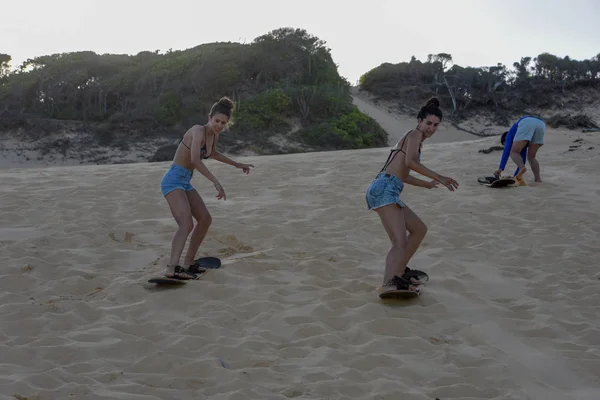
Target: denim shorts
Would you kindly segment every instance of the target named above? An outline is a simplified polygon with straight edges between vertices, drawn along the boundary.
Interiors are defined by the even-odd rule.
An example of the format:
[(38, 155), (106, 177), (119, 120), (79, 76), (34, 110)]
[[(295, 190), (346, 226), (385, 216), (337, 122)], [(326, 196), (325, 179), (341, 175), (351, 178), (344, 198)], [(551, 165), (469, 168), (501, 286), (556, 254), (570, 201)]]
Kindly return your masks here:
[(525, 140), (528, 141), (532, 144), (538, 144), (543, 145), (544, 141), (544, 137), (546, 129), (545, 123), (541, 120), (537, 118), (532, 117), (528, 117), (521, 120), (518, 124), (517, 130), (514, 136), (513, 142)]
[(400, 179), (394, 175), (384, 172), (380, 172), (377, 176), (371, 183), (368, 188), (365, 195), (368, 210), (372, 210), (391, 204), (398, 204), (401, 208), (405, 208), (406, 206), (400, 199), (400, 193), (402, 192), (404, 185)]
[(161, 191), (163, 196), (165, 196), (172, 191), (176, 189), (181, 189), (187, 191), (195, 189), (190, 183), (191, 179), (193, 175), (193, 171), (191, 171), (181, 166), (174, 164), (172, 164), (161, 180)]

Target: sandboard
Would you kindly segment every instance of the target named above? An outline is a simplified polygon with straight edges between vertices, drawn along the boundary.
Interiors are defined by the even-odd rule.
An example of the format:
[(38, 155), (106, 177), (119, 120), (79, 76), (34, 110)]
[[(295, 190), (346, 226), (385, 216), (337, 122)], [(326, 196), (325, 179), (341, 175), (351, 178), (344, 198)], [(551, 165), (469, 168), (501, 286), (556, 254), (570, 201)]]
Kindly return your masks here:
[(516, 181), (514, 178), (500, 178), (489, 184), (483, 184), (491, 188), (498, 188), (510, 186), (515, 185)]
[(175, 279), (164, 276), (165, 277), (157, 277), (149, 279), (148, 282), (151, 283), (162, 285), (181, 285), (185, 284), (187, 280)]
[(403, 276), (408, 279), (409, 281), (412, 277), (421, 282), (416, 284), (417, 285), (424, 285), (429, 281), (429, 277), (428, 274), (423, 271), (414, 269), (412, 270), (407, 266), (405, 269)]
[[(161, 276), (159, 277), (155, 277), (148, 280), (149, 283), (153, 283), (163, 285), (181, 285), (187, 283), (187, 281), (193, 280), (195, 279), (181, 279), (169, 278), (165, 276)], [(195, 263), (206, 269), (217, 269), (221, 267), (221, 260), (216, 257), (201, 257), (197, 259), (196, 258)], [(199, 272), (195, 274), (198, 275), (205, 273), (203, 272)]]
[(483, 185), (485, 184), (489, 184), (498, 179), (497, 177), (493, 176), (486, 176), (482, 177), (478, 177), (477, 182)]
[(206, 269), (218, 269), (220, 268), (222, 264), (220, 259), (216, 257), (201, 257), (197, 259), (196, 258), (195, 263)]
[(428, 274), (422, 270), (411, 269), (407, 266), (404, 271), (404, 274), (402, 275), (402, 279), (407, 281), (411, 281), (411, 278), (415, 278), (417, 280), (421, 283), (410, 285), (418, 287), (418, 291), (405, 290), (401, 289), (385, 291), (381, 288), (378, 289), (379, 296), (381, 299), (398, 298), (411, 298), (418, 297), (422, 292), (422, 285), (424, 285), (428, 282), (429, 278)]
[(400, 298), (407, 298), (405, 299), (418, 297), (422, 291), (422, 289), (421, 288), (418, 292), (406, 290), (396, 290), (381, 292), (379, 292), (379, 296), (381, 299)]
[(502, 178), (491, 177), (479, 177), (478, 182), (482, 185), (492, 188), (498, 188), (510, 186), (515, 185), (517, 179), (510, 177), (500, 177)]

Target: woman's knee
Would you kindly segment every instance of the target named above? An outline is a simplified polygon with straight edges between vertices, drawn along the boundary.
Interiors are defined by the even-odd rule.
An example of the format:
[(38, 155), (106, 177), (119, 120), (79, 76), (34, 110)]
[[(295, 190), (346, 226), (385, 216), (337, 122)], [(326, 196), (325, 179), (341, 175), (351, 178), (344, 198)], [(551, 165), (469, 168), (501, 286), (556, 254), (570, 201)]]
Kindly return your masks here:
[(418, 229), (419, 233), (422, 237), (425, 237), (428, 231), (428, 227), (423, 223), (422, 222)]
[(195, 218), (198, 224), (201, 224), (209, 226), (212, 224), (212, 217), (210, 213), (207, 210), (203, 212), (196, 213)]
[(424, 237), (428, 231), (428, 227), (426, 226), (424, 222), (417, 217), (418, 218), (411, 219), (410, 224), (411, 225), (407, 225), (407, 230), (412, 234), (418, 236)]
[(189, 234), (193, 229), (194, 225), (193, 220), (191, 215), (185, 215), (187, 216), (182, 216), (178, 218), (176, 218), (176, 221), (180, 229), (187, 232)]
[(210, 213), (206, 213), (206, 215), (202, 217), (202, 222), (208, 226), (210, 226), (212, 223), (212, 217)]
[(392, 249), (395, 248), (402, 249), (402, 250), (406, 247), (407, 243), (407, 239), (404, 235), (404, 237), (400, 236), (393, 236), (390, 238)]
[(428, 228), (424, 223), (419, 221), (420, 222), (414, 225), (412, 232), (411, 230), (411, 234), (421, 238), (421, 239), (425, 237), (427, 233), (428, 229)]

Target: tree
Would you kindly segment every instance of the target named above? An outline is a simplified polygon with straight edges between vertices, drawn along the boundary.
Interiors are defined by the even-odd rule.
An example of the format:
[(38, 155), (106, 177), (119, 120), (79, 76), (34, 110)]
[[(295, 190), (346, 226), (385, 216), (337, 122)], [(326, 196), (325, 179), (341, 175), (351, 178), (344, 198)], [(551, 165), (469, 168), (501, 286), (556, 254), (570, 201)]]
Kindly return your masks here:
[[(122, 129), (128, 132), (165, 132), (186, 125), (204, 122), (213, 103), (224, 94), (232, 97), (236, 104), (232, 134), (224, 136), (220, 142), (225, 145), (240, 146), (250, 142), (267, 150), (273, 144), (266, 140), (270, 135), (290, 132), (292, 119), (303, 124), (299, 136), (305, 142), (310, 141), (317, 146), (366, 147), (388, 144), (385, 132), (374, 121), (361, 119), (356, 113), (350, 94), (350, 83), (341, 77), (324, 41), (302, 29), (280, 28), (258, 37), (250, 44), (232, 43), (206, 43), (181, 51), (142, 51), (135, 55), (99, 54), (90, 51), (50, 54), (26, 60), (15, 73), (7, 76), (0, 88), (0, 104), (6, 105), (8, 111), (22, 120), (33, 121), (38, 118), (83, 122), (86, 127), (101, 126), (108, 131)], [(325, 141), (314, 140), (315, 126), (331, 128), (336, 120), (344, 120), (345, 124), (336, 126)], [(348, 130), (353, 121), (360, 125), (350, 135)]]
[(529, 106), (544, 107), (560, 104), (559, 96), (553, 97), (553, 93), (559, 94), (579, 85), (594, 86), (600, 88), (600, 54), (586, 60), (576, 60), (566, 56), (561, 58), (548, 53), (542, 53), (535, 57), (521, 57), (519, 61), (512, 64), (512, 70), (500, 63), (491, 66), (473, 67), (462, 67), (453, 63), (452, 56), (446, 53), (428, 54), (427, 62), (421, 62), (413, 56), (410, 61), (396, 64), (384, 63), (362, 75), (359, 80), (361, 89), (369, 91), (375, 95), (390, 100), (422, 101), (423, 97), (433, 95), (450, 100), (453, 105), (452, 118), (458, 118), (458, 110), (462, 115), (469, 110), (493, 106), (493, 110), (501, 119), (505, 118), (507, 108), (524, 112)]
[[(436, 95), (438, 92), (438, 85), (444, 84), (452, 100), (453, 108), (450, 118), (454, 118), (453, 117), (457, 110), (457, 102), (455, 90), (455, 87), (451, 85), (448, 80), (447, 73), (448, 64), (453, 62), (451, 54), (445, 53), (439, 53), (435, 55), (429, 54), (428, 57), (428, 61), (436, 66), (435, 81), (436, 79)], [(453, 74), (452, 77), (456, 77)]]
[(6, 54), (0, 53), (0, 79), (1, 79), (9, 74), (10, 70), (10, 63), (12, 59), (10, 55)]

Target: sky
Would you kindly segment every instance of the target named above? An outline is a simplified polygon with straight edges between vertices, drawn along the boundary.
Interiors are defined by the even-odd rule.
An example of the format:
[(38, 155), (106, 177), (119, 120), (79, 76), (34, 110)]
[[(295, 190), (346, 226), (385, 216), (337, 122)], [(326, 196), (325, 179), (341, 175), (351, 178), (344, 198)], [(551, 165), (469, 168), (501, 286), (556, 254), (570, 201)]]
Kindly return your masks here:
[(387, 0), (368, 1), (342, 0), (170, 0), (166, 1), (116, 0), (30, 0), (5, 2), (2, 6), (2, 22), (0, 26), (0, 53), (11, 54), (13, 68), (29, 58), (54, 53), (89, 50), (99, 53), (135, 54), (145, 50), (180, 50), (215, 41), (251, 42), (256, 37), (281, 27), (301, 28), (325, 41), (341, 74), (354, 84), (361, 75), (384, 62), (394, 63), (409, 61), (412, 55), (424, 62), (430, 53), (451, 53), (455, 64), (474, 67), (496, 65), (499, 61), (510, 67), (523, 56), (534, 57), (543, 52), (579, 60), (593, 57), (600, 53), (600, 0), (429, 0), (425, 1)]

